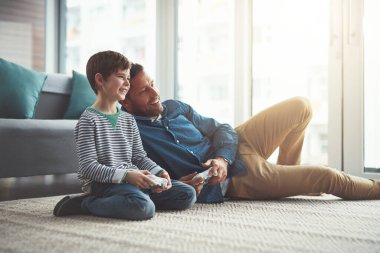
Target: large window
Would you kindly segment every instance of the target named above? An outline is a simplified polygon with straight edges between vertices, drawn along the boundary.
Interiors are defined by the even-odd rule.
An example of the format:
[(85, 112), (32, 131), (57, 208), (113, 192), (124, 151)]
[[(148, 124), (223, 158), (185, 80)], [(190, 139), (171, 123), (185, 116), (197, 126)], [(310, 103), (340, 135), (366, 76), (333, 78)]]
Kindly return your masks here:
[[(377, 96), (380, 92), (378, 71), (380, 51), (380, 34), (376, 26), (380, 21), (377, 14), (380, 6), (377, 0), (337, 1), (323, 0), (265, 0), (243, 1), (217, 0), (170, 0), (162, 1), (138, 0), (114, 0), (110, 5), (108, 1), (66, 0), (65, 61), (64, 72), (69, 72), (73, 69), (83, 72), (89, 56), (97, 51), (110, 49), (124, 53), (133, 61), (143, 63), (154, 78), (158, 77), (161, 93), (165, 98), (176, 98), (188, 103), (203, 115), (213, 117), (219, 121), (229, 123), (234, 126), (265, 108), (286, 99), (296, 96), (305, 96), (310, 100), (313, 108), (313, 118), (306, 132), (303, 154), (303, 163), (327, 164), (356, 175), (365, 176), (367, 172), (379, 172), (380, 134), (377, 130), (380, 104)], [(270, 161), (275, 161), (275, 153)]]
[[(307, 130), (303, 151), (303, 163), (318, 163), (327, 164), (327, 146), (328, 102), (329, 34), (329, 0), (321, 0), (306, 1), (302, 0), (255, 0), (253, 6), (253, 96), (252, 100), (254, 113), (283, 100), (296, 96), (305, 96), (311, 101), (313, 109), (313, 118)], [(276, 158), (272, 156), (271, 160), (275, 162)]]
[(197, 1), (179, 0), (178, 5), (178, 27), (177, 76), (176, 97), (181, 100), (190, 104), (199, 112), (203, 115), (216, 118), (220, 122), (233, 124), (234, 116), (234, 107), (233, 62), (233, 1), (225, 0), (201, 0)]
[(111, 3), (107, 1), (66, 0), (66, 14), (65, 19), (66, 30), (65, 34), (66, 38), (64, 48), (64, 65), (61, 70), (69, 74), (73, 69), (85, 73), (85, 69), (87, 61), (91, 55), (99, 51), (112, 50), (122, 53), (127, 56), (130, 60), (144, 65), (153, 77), (155, 73), (155, 1), (143, 0), (115, 0)]

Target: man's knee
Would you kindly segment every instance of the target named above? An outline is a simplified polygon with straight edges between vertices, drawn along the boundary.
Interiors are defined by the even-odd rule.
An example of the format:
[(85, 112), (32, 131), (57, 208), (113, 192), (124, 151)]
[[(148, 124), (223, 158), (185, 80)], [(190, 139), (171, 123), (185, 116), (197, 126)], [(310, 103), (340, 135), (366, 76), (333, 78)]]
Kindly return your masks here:
[(304, 119), (310, 120), (312, 116), (312, 107), (310, 102), (308, 98), (300, 96), (298, 96), (291, 99), (293, 106), (306, 118)]
[(339, 178), (340, 172), (335, 169), (328, 167), (320, 166), (320, 170), (321, 176), (325, 181), (335, 181)]

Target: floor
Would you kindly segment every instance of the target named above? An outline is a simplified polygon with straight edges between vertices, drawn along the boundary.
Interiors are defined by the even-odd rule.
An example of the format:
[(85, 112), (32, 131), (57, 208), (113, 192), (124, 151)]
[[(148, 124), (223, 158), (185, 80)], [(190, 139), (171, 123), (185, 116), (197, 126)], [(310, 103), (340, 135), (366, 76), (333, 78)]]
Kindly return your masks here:
[(3, 201), (19, 199), (31, 198), (60, 195), (77, 193), (81, 192), (80, 187), (80, 183), (77, 178), (77, 174), (75, 173), (73, 174), (56, 175), (36, 176), (31, 177), (9, 178), (0, 178), (0, 201)]

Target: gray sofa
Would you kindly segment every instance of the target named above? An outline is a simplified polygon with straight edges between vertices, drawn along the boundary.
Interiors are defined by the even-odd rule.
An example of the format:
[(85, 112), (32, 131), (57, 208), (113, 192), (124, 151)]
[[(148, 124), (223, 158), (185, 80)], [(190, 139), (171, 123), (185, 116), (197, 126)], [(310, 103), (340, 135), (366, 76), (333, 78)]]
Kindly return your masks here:
[(63, 116), (69, 103), (72, 76), (60, 74), (49, 74), (44, 85), (38, 102), (36, 106), (35, 119), (10, 119), (0, 118), (0, 178), (11, 177), (20, 177), (42, 175), (63, 174), (76, 172), (78, 167), (78, 163), (73, 132), (77, 120), (64, 120)]

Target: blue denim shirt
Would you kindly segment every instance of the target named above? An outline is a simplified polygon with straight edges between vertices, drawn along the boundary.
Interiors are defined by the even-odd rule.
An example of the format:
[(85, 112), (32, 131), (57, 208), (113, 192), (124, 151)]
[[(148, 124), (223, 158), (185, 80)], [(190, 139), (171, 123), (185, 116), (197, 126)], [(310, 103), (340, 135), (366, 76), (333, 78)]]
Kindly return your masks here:
[[(228, 177), (234, 176), (245, 170), (245, 166), (241, 160), (236, 156), (237, 145), (238, 139), (235, 131), (229, 124), (221, 124), (211, 118), (204, 117), (199, 114), (189, 105), (177, 100), (168, 100), (162, 103), (164, 110), (159, 120), (152, 120), (147, 117), (135, 116), (140, 132), (143, 145), (149, 157), (162, 167), (167, 170), (172, 178), (176, 179), (189, 174), (195, 171), (200, 172), (206, 170), (200, 165), (209, 159), (217, 157), (223, 157), (229, 161)], [(198, 202), (208, 203), (223, 202), (223, 197), (220, 184), (212, 186), (206, 184), (198, 197)]]

